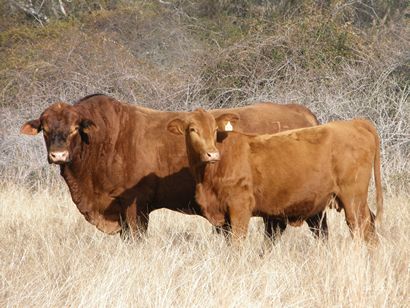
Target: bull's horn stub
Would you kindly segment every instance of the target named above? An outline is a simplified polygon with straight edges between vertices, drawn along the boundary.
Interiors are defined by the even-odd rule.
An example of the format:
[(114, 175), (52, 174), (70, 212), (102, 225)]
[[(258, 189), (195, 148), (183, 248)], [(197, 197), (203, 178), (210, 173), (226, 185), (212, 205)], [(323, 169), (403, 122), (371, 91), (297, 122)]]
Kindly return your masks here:
[(233, 127), (230, 122), (229, 120), (226, 124), (224, 129), (226, 130), (224, 131), (233, 131)]

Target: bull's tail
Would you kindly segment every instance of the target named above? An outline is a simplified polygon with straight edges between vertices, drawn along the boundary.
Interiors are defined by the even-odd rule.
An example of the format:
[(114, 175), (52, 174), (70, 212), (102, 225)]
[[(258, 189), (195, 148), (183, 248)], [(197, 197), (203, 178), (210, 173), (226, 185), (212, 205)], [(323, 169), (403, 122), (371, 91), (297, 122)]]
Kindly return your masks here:
[(376, 205), (377, 211), (375, 221), (376, 223), (380, 224), (381, 222), (382, 217), (383, 213), (383, 196), (381, 178), (381, 169), (380, 148), (380, 138), (379, 138), (376, 130), (375, 129), (376, 149), (374, 159), (374, 177), (376, 193)]

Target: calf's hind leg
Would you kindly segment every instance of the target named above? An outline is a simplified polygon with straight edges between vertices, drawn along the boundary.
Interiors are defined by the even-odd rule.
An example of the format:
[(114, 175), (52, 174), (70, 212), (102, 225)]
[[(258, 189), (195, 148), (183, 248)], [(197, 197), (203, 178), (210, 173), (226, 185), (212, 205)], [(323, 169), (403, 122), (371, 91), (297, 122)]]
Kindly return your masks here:
[(306, 221), (310, 229), (317, 238), (322, 237), (325, 239), (329, 238), (328, 237), (328, 229), (326, 213), (327, 212), (323, 211), (313, 216), (308, 218)]
[(374, 218), (374, 214), (370, 210), (368, 206), (367, 199), (367, 188), (365, 192), (356, 192), (350, 189), (345, 189), (340, 193), (339, 197), (343, 205), (345, 212), (345, 218), (353, 237), (356, 232), (368, 243), (377, 243), (378, 241), (377, 235), (375, 231)]

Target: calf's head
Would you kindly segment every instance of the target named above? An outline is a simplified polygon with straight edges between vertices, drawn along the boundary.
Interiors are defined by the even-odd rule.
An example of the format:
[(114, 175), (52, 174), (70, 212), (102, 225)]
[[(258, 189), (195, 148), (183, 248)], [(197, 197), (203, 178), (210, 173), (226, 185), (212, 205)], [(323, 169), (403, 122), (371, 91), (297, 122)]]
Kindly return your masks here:
[(181, 135), (185, 135), (188, 156), (192, 161), (192, 158), (203, 163), (211, 163), (220, 160), (220, 154), (216, 146), (218, 131), (224, 131), (227, 123), (234, 123), (239, 120), (239, 116), (235, 114), (231, 113), (222, 114), (215, 119), (211, 114), (202, 109), (198, 109), (183, 118), (177, 118), (170, 121), (167, 126), (168, 131), (174, 134)]
[(60, 102), (54, 104), (49, 107), (41, 114), (40, 118), (26, 122), (21, 128), (21, 133), (28, 135), (36, 135), (42, 130), (47, 150), (49, 163), (62, 164), (69, 163), (75, 156), (80, 147), (81, 142), (88, 143), (88, 134), (90, 129), (95, 128), (95, 125), (92, 121), (81, 116), (72, 105)]

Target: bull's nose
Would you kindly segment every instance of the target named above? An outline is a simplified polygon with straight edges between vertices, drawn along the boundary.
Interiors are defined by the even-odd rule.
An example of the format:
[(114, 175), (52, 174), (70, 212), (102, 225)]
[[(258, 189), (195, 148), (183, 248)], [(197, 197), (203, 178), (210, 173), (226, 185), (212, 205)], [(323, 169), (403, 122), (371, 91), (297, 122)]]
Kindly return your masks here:
[(219, 151), (211, 151), (213, 152), (209, 151), (211, 152), (207, 152), (205, 156), (205, 161), (210, 162), (214, 162), (220, 160), (220, 155)]
[(50, 160), (54, 163), (58, 163), (67, 162), (69, 157), (69, 155), (68, 151), (52, 151), (54, 152), (50, 152), (49, 155)]

